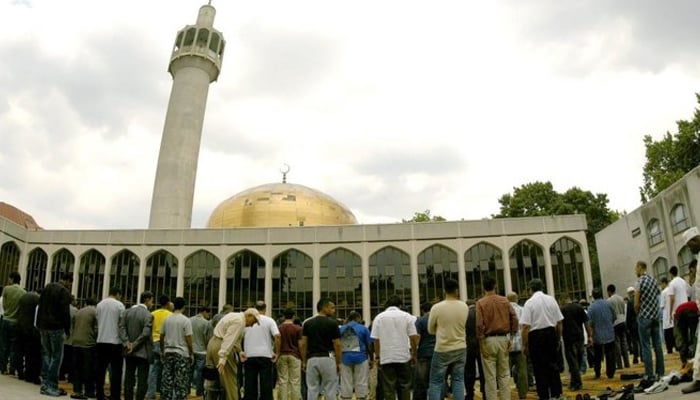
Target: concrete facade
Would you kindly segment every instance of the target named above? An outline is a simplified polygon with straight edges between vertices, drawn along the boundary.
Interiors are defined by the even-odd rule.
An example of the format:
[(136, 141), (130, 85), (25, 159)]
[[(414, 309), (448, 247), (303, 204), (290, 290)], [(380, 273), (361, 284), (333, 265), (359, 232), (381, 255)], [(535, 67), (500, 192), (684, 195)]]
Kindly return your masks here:
[[(409, 310), (418, 316), (420, 303), (442, 295), (440, 284), (449, 276), (459, 280), (462, 299), (475, 298), (481, 295), (480, 281), (483, 273), (496, 275), (501, 293), (515, 291), (526, 297), (527, 279), (539, 277), (546, 283), (547, 291), (553, 295), (565, 290), (575, 296), (591, 292), (592, 280), (585, 233), (586, 221), (583, 215), (483, 220), (453, 222), (310, 227), (158, 230), (27, 230), (0, 216), (0, 260), (12, 260), (0, 265), (0, 275), (6, 276), (10, 270), (19, 270), (23, 278), (23, 285), (31, 290), (52, 281), (52, 266), (56, 265), (61, 254), (73, 257), (71, 271), (74, 277), (72, 292), (80, 298), (88, 295), (79, 286), (92, 276), (102, 281), (92, 284), (98, 298), (106, 296), (113, 275), (110, 269), (124, 263), (122, 255), (127, 251), (134, 261), (134, 279), (121, 286), (133, 297), (124, 301), (135, 301), (135, 294), (144, 290), (169, 291), (175, 295), (191, 297), (193, 305), (198, 295), (187, 292), (196, 278), (194, 254), (206, 254), (217, 268), (211, 274), (217, 286), (209, 305), (219, 308), (226, 303), (233, 303), (236, 309), (244, 308), (255, 296), (264, 298), (276, 314), (285, 307), (279, 299), (279, 269), (275, 260), (286, 251), (292, 250), (308, 256), (311, 276), (306, 277), (312, 305), (323, 295), (343, 297), (354, 288), (328, 288), (337, 285), (328, 270), (348, 267), (348, 274), (338, 274), (340, 283), (355, 279), (357, 303), (347, 305), (347, 309), (360, 309), (368, 322), (390, 294), (403, 294)], [(254, 253), (262, 260), (257, 275), (260, 290), (246, 292), (250, 298), (236, 302), (240, 282), (249, 278), (233, 274), (233, 268), (247, 269), (247, 265), (235, 266), (236, 258), (242, 252)], [(156, 289), (149, 285), (155, 278), (148, 275), (147, 266), (156, 254), (168, 254), (174, 267), (171, 277)], [(388, 249), (406, 259), (405, 279), (401, 285), (400, 262), (388, 261), (383, 277), (377, 272), (377, 255)], [(473, 251), (478, 248), (490, 250), (489, 256), (478, 258)], [(524, 256), (518, 253), (523, 243), (535, 250)], [(571, 249), (563, 257), (557, 249), (568, 243)], [(397, 283), (377, 289), (382, 278)], [(339, 261), (329, 260), (341, 253), (347, 255)], [(100, 272), (90, 272), (96, 262)], [(429, 259), (433, 251), (442, 255)], [(431, 279), (425, 269), (435, 272)], [(564, 279), (573, 270), (576, 276)], [(434, 291), (427, 291), (430, 285), (435, 285)], [(303, 285), (301, 278), (296, 285)]]
[(689, 227), (698, 225), (700, 221), (700, 167), (696, 167), (681, 179), (642, 206), (629, 213), (596, 234), (596, 242), (600, 264), (601, 276), (604, 286), (611, 283), (623, 289), (636, 284), (635, 266), (638, 259), (648, 264), (648, 272), (657, 279), (665, 275), (672, 265), (679, 266), (679, 277), (687, 277), (687, 267), (692, 257), (682, 238), (682, 233)]

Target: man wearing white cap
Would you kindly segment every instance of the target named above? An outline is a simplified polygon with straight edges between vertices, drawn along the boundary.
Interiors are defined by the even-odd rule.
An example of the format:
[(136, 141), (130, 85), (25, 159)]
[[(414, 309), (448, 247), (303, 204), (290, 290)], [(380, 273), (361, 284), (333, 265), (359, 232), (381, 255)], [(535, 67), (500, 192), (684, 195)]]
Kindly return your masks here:
[[(694, 363), (693, 364), (693, 383), (685, 387), (681, 390), (684, 394), (696, 392), (700, 391), (700, 340), (697, 340)], [(697, 259), (700, 249), (700, 230), (696, 227), (691, 227), (683, 233), (683, 240)], [(695, 293), (700, 293), (700, 282), (696, 277), (694, 284)]]

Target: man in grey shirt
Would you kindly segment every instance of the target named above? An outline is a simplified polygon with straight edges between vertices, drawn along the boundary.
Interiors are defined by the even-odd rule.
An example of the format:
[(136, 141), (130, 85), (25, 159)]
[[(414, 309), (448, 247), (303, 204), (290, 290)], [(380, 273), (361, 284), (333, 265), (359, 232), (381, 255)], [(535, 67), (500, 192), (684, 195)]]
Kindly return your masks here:
[(615, 293), (616, 289), (615, 285), (611, 284), (607, 286), (608, 301), (613, 307), (616, 317), (614, 324), (615, 338), (615, 363), (617, 369), (625, 368), (629, 368), (628, 346), (626, 336), (626, 305), (623, 298)]
[(196, 390), (196, 394), (198, 397), (203, 395), (204, 391), (204, 381), (202, 377), (202, 372), (206, 364), (206, 351), (207, 345), (213, 334), (213, 327), (209, 320), (210, 318), (210, 308), (204, 306), (199, 308), (199, 313), (190, 318), (192, 329), (192, 338), (195, 361), (193, 369), (192, 383)]
[(149, 364), (152, 354), (153, 343), (151, 339), (153, 318), (149, 310), (153, 304), (153, 294), (148, 291), (141, 293), (140, 303), (125, 311), (119, 321), (120, 338), (126, 345), (126, 353), (125, 357), (126, 365), (124, 384), (124, 400), (134, 400), (134, 379), (136, 374), (137, 383), (136, 400), (144, 400), (147, 390), (147, 383), (149, 368)]
[(185, 306), (185, 299), (177, 296), (174, 300), (174, 311), (163, 323), (160, 334), (160, 345), (163, 362), (163, 367), (161, 393), (161, 399), (185, 399), (189, 394), (192, 374), (191, 367), (194, 358), (192, 338), (192, 326), (189, 318), (183, 315), (183, 310)]
[(98, 332), (96, 348), (97, 357), (96, 380), (96, 392), (97, 400), (105, 400), (104, 389), (105, 376), (108, 366), (110, 373), (110, 400), (121, 400), (121, 387), (123, 367), (123, 353), (125, 348), (125, 344), (120, 337), (119, 330), (119, 320), (125, 308), (121, 300), (122, 293), (120, 287), (112, 287), (109, 292), (109, 296), (98, 303), (96, 307), (96, 316), (98, 324)]

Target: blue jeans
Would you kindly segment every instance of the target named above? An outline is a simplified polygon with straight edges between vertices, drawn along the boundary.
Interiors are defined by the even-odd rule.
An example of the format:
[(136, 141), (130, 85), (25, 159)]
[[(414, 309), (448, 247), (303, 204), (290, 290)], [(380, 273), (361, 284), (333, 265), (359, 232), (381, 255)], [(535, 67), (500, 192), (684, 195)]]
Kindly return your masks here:
[(40, 330), (42, 351), (42, 388), (49, 392), (58, 393), (58, 375), (63, 356), (64, 330), (61, 329), (57, 330)]
[(158, 392), (160, 388), (161, 375), (162, 371), (162, 363), (160, 349), (160, 342), (154, 342), (152, 353), (152, 357), (151, 362), (149, 369), (148, 385), (148, 389), (146, 395), (146, 399), (154, 399), (157, 390)]
[[(637, 321), (638, 325), (639, 340), (642, 358), (645, 368), (645, 378), (650, 379), (661, 378), (665, 371), (663, 350), (661, 344), (660, 324), (657, 318), (651, 319), (639, 317)], [(656, 362), (654, 371), (651, 353), (652, 345), (655, 353)]]
[(202, 377), (202, 372), (206, 364), (206, 353), (195, 353), (194, 356), (195, 364), (194, 362), (192, 381), (192, 385), (195, 387), (197, 396), (202, 396), (204, 393), (204, 381)]
[[(9, 371), (9, 374), (14, 374), (18, 370), (19, 364), (16, 342), (17, 344), (17, 324), (6, 319), (3, 319), (0, 323), (2, 326), (1, 332), (3, 345), (0, 349), (0, 367), (4, 373)], [(9, 362), (9, 370), (5, 369)]]
[(446, 376), (448, 369), (452, 370), (451, 371), (452, 399), (464, 399), (464, 374), (466, 355), (466, 348), (445, 352), (435, 352), (432, 357), (430, 375), (430, 380), (428, 392), (428, 400), (441, 400), (443, 396)]

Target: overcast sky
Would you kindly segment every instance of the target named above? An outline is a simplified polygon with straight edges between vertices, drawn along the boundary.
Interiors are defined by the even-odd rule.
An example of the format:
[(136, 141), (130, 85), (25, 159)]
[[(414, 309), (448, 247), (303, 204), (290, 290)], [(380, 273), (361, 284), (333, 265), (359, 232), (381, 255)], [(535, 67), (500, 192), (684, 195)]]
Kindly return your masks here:
[[(350, 207), (361, 223), (396, 222), (426, 208), (450, 220), (486, 218), (499, 212), (498, 197), (530, 181), (551, 181), (559, 193), (573, 186), (608, 195), (611, 209), (630, 211), (638, 207), (644, 160), (643, 135), (659, 138), (667, 131), (675, 132), (677, 119), (692, 119), (696, 92), (700, 92), (700, 1), (694, 0), (663, 2), (652, 0), (371, 1), (285, 0), (249, 1), (215, 0), (216, 25), (227, 41), (221, 76), (210, 88), (203, 133), (193, 211), (193, 227), (203, 227), (216, 204), (252, 186), (280, 181), (283, 164), (292, 166), (287, 180), (323, 191)], [(41, 226), (52, 229), (146, 228), (164, 118), (172, 81), (167, 68), (176, 31), (195, 22), (202, 0), (81, 1), (77, 0), (2, 0), (0, 7), (0, 199), (32, 214)]]

